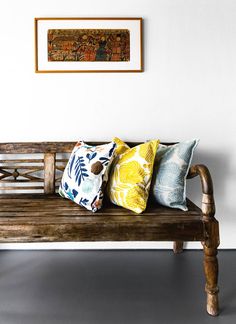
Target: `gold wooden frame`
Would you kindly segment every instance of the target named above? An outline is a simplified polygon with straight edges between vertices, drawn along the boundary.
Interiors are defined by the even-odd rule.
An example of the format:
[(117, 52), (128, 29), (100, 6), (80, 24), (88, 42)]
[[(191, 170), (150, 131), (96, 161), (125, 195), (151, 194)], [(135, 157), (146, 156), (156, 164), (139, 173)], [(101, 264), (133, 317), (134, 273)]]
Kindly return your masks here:
[[(143, 31), (142, 33), (143, 25), (143, 19), (139, 17), (135, 18), (134, 17), (128, 18), (110, 18), (106, 17), (102, 18), (103, 17), (95, 18), (87, 18), (89, 17), (83, 18), (57, 18), (53, 17), (55, 18), (35, 18), (34, 20), (35, 42), (35, 72), (38, 73), (102, 73), (125, 72), (143, 72)], [(39, 70), (38, 65), (38, 21), (40, 20), (138, 20), (140, 23), (140, 69), (130, 70)]]

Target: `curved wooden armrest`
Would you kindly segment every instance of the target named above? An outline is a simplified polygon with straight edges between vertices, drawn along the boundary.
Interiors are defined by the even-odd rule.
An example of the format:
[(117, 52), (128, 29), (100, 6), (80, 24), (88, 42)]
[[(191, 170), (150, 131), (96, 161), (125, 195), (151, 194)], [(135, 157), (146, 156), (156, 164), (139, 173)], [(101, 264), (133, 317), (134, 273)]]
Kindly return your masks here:
[(203, 194), (213, 194), (213, 184), (212, 179), (210, 173), (208, 169), (205, 165), (199, 164), (201, 165), (195, 165), (191, 166), (188, 174), (188, 178), (192, 178), (198, 176), (199, 174), (201, 181)]
[(215, 211), (215, 206), (213, 192), (213, 184), (212, 179), (210, 173), (208, 169), (205, 165), (199, 164), (201, 165), (197, 165), (191, 166), (188, 174), (187, 178), (193, 178), (197, 176), (201, 176), (200, 177), (202, 188), (202, 209), (203, 217), (205, 218), (214, 217)]

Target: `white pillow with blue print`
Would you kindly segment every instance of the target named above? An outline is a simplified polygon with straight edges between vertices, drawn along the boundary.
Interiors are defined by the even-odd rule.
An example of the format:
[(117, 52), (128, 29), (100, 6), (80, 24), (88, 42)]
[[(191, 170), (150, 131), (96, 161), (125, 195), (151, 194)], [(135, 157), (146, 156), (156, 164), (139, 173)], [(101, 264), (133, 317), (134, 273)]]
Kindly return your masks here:
[(156, 155), (154, 168), (152, 182), (151, 193), (155, 201), (162, 205), (167, 206), (173, 208), (177, 208), (187, 212), (188, 209), (186, 203), (186, 180), (189, 169), (191, 163), (194, 150), (198, 144), (199, 140), (195, 139), (193, 140), (180, 142), (180, 143), (169, 146), (161, 144), (159, 146)]
[(62, 197), (67, 198), (84, 207), (94, 212), (101, 208), (105, 188), (108, 178), (109, 167), (113, 159), (116, 146), (115, 142), (97, 146), (90, 146), (81, 141), (76, 144), (73, 150), (63, 174), (61, 184), (59, 189), (59, 193)]

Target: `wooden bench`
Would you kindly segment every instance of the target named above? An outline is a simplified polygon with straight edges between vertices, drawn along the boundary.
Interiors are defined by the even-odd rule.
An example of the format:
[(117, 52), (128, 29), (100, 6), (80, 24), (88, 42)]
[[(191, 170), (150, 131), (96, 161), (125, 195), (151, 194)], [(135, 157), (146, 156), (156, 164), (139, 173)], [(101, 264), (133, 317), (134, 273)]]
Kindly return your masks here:
[[(217, 250), (219, 243), (218, 221), (214, 218), (215, 210), (212, 181), (208, 169), (203, 165), (192, 166), (187, 178), (200, 177), (202, 188), (202, 204), (201, 209), (188, 199), (188, 212), (156, 205), (149, 202), (147, 209), (143, 214), (138, 215), (130, 211), (106, 202), (101, 210), (95, 213), (88, 211), (69, 200), (61, 198), (56, 192), (70, 152), (71, 152), (75, 144), (74, 142), (44, 142), (42, 143), (0, 143), (0, 243), (11, 242), (54, 242), (77, 241), (174, 241), (174, 252), (177, 253), (182, 251), (184, 241), (198, 241), (202, 242), (204, 253), (204, 265), (206, 281), (205, 289), (207, 294), (207, 312), (214, 316), (218, 314), (218, 290), (217, 281), (218, 273)], [(89, 143), (94, 146), (102, 143)], [(127, 143), (132, 146), (140, 143)]]

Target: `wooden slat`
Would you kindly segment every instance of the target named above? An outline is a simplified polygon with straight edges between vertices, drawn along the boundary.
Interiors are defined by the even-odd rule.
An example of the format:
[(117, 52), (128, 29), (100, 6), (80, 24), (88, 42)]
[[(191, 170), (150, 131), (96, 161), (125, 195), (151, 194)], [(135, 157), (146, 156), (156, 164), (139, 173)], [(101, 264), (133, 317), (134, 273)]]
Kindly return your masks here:
[(44, 156), (44, 190), (45, 194), (51, 194), (55, 192), (55, 153), (45, 153)]
[(4, 214), (6, 212), (18, 213), (19, 212), (31, 213), (31, 214), (39, 212), (51, 212), (51, 215), (57, 215), (59, 216), (64, 213), (85, 216), (91, 216), (116, 215), (120, 215), (136, 217), (148, 217), (153, 216), (158, 217), (163, 216), (167, 216), (173, 219), (176, 217), (185, 217), (190, 218), (193, 216), (203, 216), (200, 212), (193, 210), (183, 213), (177, 210), (172, 211), (167, 208), (166, 209), (156, 208), (147, 208), (144, 214), (137, 214), (133, 212), (123, 208), (114, 206), (103, 206), (103, 208), (95, 213), (92, 212), (82, 207), (75, 205), (68, 205), (57, 203), (50, 203), (44, 204), (37, 202), (33, 204), (28, 203), (22, 204), (16, 204), (13, 200), (12, 205), (8, 204), (1, 203), (0, 214)]
[(55, 179), (55, 189), (58, 189), (59, 188), (62, 177), (59, 177)]
[(83, 224), (79, 223), (67, 224), (37, 224), (37, 227), (33, 224), (19, 224), (13, 225), (9, 224), (0, 226), (0, 242), (39, 242), (88, 241), (173, 241), (181, 239), (184, 241), (200, 241), (204, 239), (204, 232), (203, 223), (198, 221), (199, 222), (188, 222), (180, 224), (176, 223), (169, 223), (165, 224), (161, 223), (152, 226), (140, 224), (135, 224), (131, 222), (129, 224), (115, 223), (109, 223), (91, 222), (91, 224)]
[[(21, 154), (42, 153), (71, 153), (76, 143), (77, 142), (17, 142), (13, 143), (0, 143), (0, 154)], [(108, 143), (109, 142), (97, 142), (85, 141), (87, 144), (92, 145), (100, 145)], [(142, 143), (143, 142), (127, 142), (127, 144), (131, 147), (135, 146)], [(172, 143), (163, 143), (161, 144), (170, 145), (175, 144), (176, 142)]]
[[(23, 179), (15, 179), (17, 180), (13, 179), (5, 180), (0, 180), (0, 183), (25, 183), (40, 182), (44, 182), (44, 179), (37, 177), (33, 178), (32, 180), (32, 178), (27, 180)], [(10, 177), (9, 175), (8, 177)]]
[[(0, 210), (0, 214), (4, 215), (7, 212), (18, 213), (22, 212), (25, 213), (31, 213), (32, 217), (39, 212), (43, 213), (45, 212), (49, 212), (53, 215), (59, 215), (57, 216), (63, 215), (63, 213), (67, 214), (87, 216), (96, 215), (96, 216), (111, 215), (122, 215), (127, 216), (131, 215), (133, 217), (139, 217), (138, 215), (131, 211), (126, 210), (122, 208), (104, 207), (103, 206), (102, 210), (95, 213), (88, 211), (82, 207), (65, 206), (58, 204), (57, 206), (54, 204), (49, 204), (46, 206), (38, 203), (30, 206), (26, 204), (21, 206), (8, 206), (2, 205)], [(142, 217), (148, 217), (153, 216), (157, 217), (166, 216), (173, 219), (176, 217), (188, 218), (201, 215), (201, 214), (195, 211), (190, 211), (186, 213), (176, 212), (169, 211), (165, 209), (164, 210), (160, 209), (147, 209)]]
[(0, 164), (7, 163), (42, 163), (45, 161), (42, 159), (8, 159), (10, 160), (4, 159), (6, 160), (0, 160)]
[(32, 193), (9, 193), (7, 194), (0, 194), (0, 205), (1, 207), (1, 202), (6, 200), (7, 201), (24, 201), (22, 200), (29, 201), (30, 199), (37, 200), (45, 200), (53, 199), (51, 200), (60, 199), (61, 201), (61, 196), (57, 194), (48, 195), (46, 196), (42, 193), (36, 193), (38, 194)]
[[(44, 186), (19, 186), (15, 185), (17, 186), (4, 186), (0, 187), (0, 191), (2, 190), (6, 191), (4, 190), (43, 190), (44, 188)], [(28, 183), (30, 183), (29, 181)]]
[(67, 165), (56, 165), (56, 170), (62, 171), (63, 172), (66, 166)]
[(56, 159), (56, 163), (64, 163), (66, 166), (66, 162), (67, 163), (69, 158), (67, 159)]
[(98, 221), (110, 223), (114, 222), (129, 223), (138, 223), (154, 225), (157, 223), (179, 223), (200, 221), (203, 219), (197, 215), (187, 216), (179, 215), (172, 218), (168, 215), (163, 215), (159, 216), (155, 215), (150, 215), (140, 216), (129, 214), (131, 215), (123, 215), (120, 213), (115, 213), (111, 210), (103, 214), (80, 214), (75, 211), (66, 210), (54, 211), (47, 210), (33, 211), (27, 210), (29, 211), (10, 211), (0, 212), (0, 224), (6, 223), (33, 223), (37, 225), (39, 223), (55, 223), (55, 224), (71, 222), (74, 223), (78, 222), (85, 223), (89, 223)]
[(126, 217), (115, 217), (111, 216), (109, 219), (105, 217), (102, 218), (100, 217), (91, 218), (87, 217), (75, 217), (69, 216), (59, 217), (47, 217), (41, 218), (39, 217), (31, 219), (30, 217), (25, 217), (24, 216), (17, 218), (10, 218), (5, 217), (1, 219), (0, 226), (35, 225), (62, 225), (71, 224), (81, 226), (90, 225), (88, 226), (95, 227), (101, 225), (105, 227), (115, 225), (119, 226), (119, 225), (143, 227), (147, 227), (145, 228), (166, 227), (169, 223), (179, 230), (183, 230), (183, 226), (184, 227), (196, 224), (203, 224), (199, 219), (194, 219), (190, 221), (186, 220), (182, 220), (176, 221), (170, 223), (166, 218), (160, 218), (162, 219), (154, 218), (152, 222), (147, 220), (142, 219), (138, 219), (132, 220)]
[(12, 216), (22, 212), (26, 214), (31, 213), (33, 218), (38, 213), (47, 214), (50, 212), (52, 216), (55, 215), (73, 215), (91, 217), (109, 215), (127, 216), (136, 217), (147, 217), (154, 216), (156, 217), (167, 216), (173, 219), (176, 217), (189, 218), (193, 216), (201, 217), (202, 215), (201, 210), (190, 201), (187, 202), (189, 209), (187, 212), (183, 212), (177, 209), (173, 209), (155, 204), (155, 205), (149, 204), (144, 214), (139, 215), (133, 212), (105, 201), (102, 209), (95, 213), (93, 213), (67, 199), (63, 199), (58, 195), (26, 194), (18, 194), (13, 195), (0, 195), (0, 213), (2, 217), (5, 213), (12, 212)]
[(76, 142), (22, 142), (16, 142), (14, 143), (0, 143), (0, 154), (22, 154), (43, 153), (70, 153), (73, 149), (74, 145), (75, 146)]
[(14, 165), (3, 165), (5, 166), (0, 166), (0, 173), (2, 169), (5, 170), (19, 169), (22, 170), (31, 170), (32, 168), (32, 172), (34, 172), (39, 171), (43, 169), (43, 166), (37, 165), (18, 165), (20, 166)]

